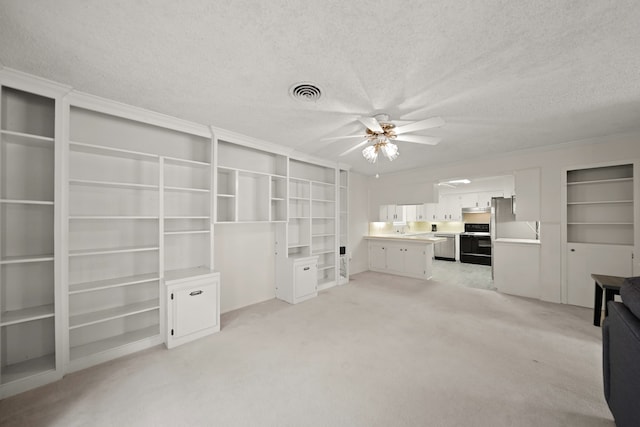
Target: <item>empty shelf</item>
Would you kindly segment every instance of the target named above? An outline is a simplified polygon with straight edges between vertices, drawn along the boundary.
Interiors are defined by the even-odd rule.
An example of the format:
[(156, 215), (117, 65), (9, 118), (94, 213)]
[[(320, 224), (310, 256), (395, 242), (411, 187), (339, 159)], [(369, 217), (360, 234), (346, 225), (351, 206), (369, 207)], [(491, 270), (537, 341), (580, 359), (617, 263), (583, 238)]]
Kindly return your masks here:
[(54, 305), (52, 304), (45, 305), (9, 311), (2, 312), (0, 316), (0, 326), (6, 326), (25, 322), (47, 318), (54, 316)]
[(74, 360), (109, 350), (112, 350), (144, 339), (153, 337), (159, 334), (159, 325), (155, 325), (142, 329), (129, 332), (97, 341), (85, 344), (79, 346), (71, 347), (70, 352), (70, 360)]
[(2, 371), (0, 377), (0, 383), (4, 384), (24, 378), (50, 371), (55, 370), (55, 354), (53, 353), (36, 358), (23, 361), (5, 366), (2, 367)]
[(115, 278), (81, 283), (69, 285), (69, 294), (73, 294), (117, 287), (126, 286), (159, 280), (159, 273), (151, 273), (149, 274), (144, 274), (125, 277)]
[(69, 319), (69, 329), (73, 329), (107, 321), (157, 309), (159, 309), (159, 299), (155, 299), (153, 300), (140, 302), (117, 307), (71, 316)]

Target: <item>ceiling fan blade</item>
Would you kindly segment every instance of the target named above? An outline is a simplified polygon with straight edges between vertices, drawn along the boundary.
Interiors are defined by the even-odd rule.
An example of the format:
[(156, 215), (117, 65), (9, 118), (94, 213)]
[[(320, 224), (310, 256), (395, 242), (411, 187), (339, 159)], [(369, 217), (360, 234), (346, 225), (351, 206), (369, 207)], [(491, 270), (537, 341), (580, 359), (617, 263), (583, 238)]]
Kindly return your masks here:
[(354, 151), (364, 145), (371, 141), (367, 138), (354, 146), (345, 151), (339, 155), (341, 157), (346, 155)]
[(431, 118), (395, 128), (394, 131), (397, 135), (403, 133), (426, 129), (443, 126), (445, 122), (440, 116)]
[(328, 137), (320, 139), (320, 141), (330, 141), (342, 139), (358, 138), (362, 138), (365, 136), (363, 135), (360, 134), (356, 135), (342, 136), (332, 137)]
[(361, 117), (357, 119), (367, 127), (367, 128), (376, 133), (382, 133), (384, 132), (378, 121), (375, 118), (371, 117)]
[(398, 135), (395, 139), (395, 141), (403, 141), (421, 144), (432, 145), (437, 145), (441, 140), (441, 138), (435, 137), (426, 136), (418, 135)]

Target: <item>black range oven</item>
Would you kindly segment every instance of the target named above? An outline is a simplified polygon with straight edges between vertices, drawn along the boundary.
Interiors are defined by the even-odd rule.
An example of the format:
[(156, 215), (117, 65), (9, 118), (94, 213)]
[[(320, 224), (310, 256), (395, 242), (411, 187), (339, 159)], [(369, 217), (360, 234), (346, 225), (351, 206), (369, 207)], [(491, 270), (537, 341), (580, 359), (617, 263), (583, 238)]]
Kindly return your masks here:
[(489, 224), (476, 224), (470, 223), (465, 225), (465, 232), (460, 234), (460, 262), (487, 265), (491, 265), (491, 258), (492, 250)]

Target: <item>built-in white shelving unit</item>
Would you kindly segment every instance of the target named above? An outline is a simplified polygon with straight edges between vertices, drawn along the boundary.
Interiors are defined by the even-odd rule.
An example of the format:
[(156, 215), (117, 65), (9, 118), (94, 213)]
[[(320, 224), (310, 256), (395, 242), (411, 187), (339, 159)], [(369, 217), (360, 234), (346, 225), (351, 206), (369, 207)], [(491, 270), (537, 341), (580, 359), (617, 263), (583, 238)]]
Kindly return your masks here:
[(634, 245), (634, 211), (633, 164), (620, 165), (573, 170), (567, 171), (567, 241), (573, 243), (588, 243)]
[(278, 296), (293, 303), (314, 297), (319, 290), (347, 281), (348, 271), (339, 255), (339, 246), (347, 246), (348, 172), (320, 159), (292, 159), (275, 145), (84, 94), (22, 73), (1, 69), (0, 82), (0, 399), (61, 378), (65, 374), (165, 342), (170, 347), (220, 330), (220, 274), (213, 270), (214, 223), (276, 224), (277, 277), (286, 270), (285, 284), (296, 284), (295, 288), (276, 290)]
[(55, 204), (58, 197), (59, 172), (57, 162), (60, 155), (59, 138), (60, 134), (58, 114), (61, 96), (68, 89), (39, 81), (29, 82), (22, 74), (0, 71), (0, 399), (61, 377), (61, 341), (57, 326), (60, 321), (60, 296), (57, 272), (57, 256), (56, 225), (59, 217)]
[(170, 124), (166, 127), (120, 112), (117, 107), (106, 106), (80, 96), (71, 99), (69, 109), (67, 247), (68, 313), (68, 371), (79, 369), (162, 342), (165, 322), (162, 283), (172, 284), (212, 272), (212, 196), (211, 139), (201, 134), (177, 131)]
[(594, 273), (621, 276), (631, 276), (633, 272), (634, 232), (634, 200), (637, 193), (634, 182), (637, 178), (634, 174), (635, 165), (632, 163), (595, 166), (566, 170), (566, 242), (565, 265), (565, 280), (563, 290), (563, 302), (570, 304), (593, 308), (593, 284), (590, 274)]
[(216, 170), (216, 223), (281, 222), (286, 222), (287, 178), (287, 160), (286, 156), (232, 142), (217, 139), (216, 148), (217, 165)]
[(312, 256), (317, 257), (317, 268), (318, 290), (325, 289), (336, 284), (338, 271), (338, 239), (337, 235), (338, 211), (338, 189), (336, 179), (336, 168), (293, 159), (289, 159), (289, 221), (287, 227), (283, 229), (285, 235), (279, 240), (286, 241), (286, 256), (293, 259)]

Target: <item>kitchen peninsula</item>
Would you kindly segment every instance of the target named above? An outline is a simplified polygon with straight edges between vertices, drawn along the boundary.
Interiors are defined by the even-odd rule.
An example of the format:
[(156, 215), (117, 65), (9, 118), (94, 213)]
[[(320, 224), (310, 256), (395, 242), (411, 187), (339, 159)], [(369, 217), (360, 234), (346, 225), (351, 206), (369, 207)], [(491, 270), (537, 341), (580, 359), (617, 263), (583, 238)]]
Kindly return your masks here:
[(400, 234), (396, 234), (364, 236), (368, 240), (369, 252), (369, 270), (374, 271), (429, 280), (432, 276), (432, 262), (434, 254), (434, 244), (446, 239), (438, 238), (425, 234)]

